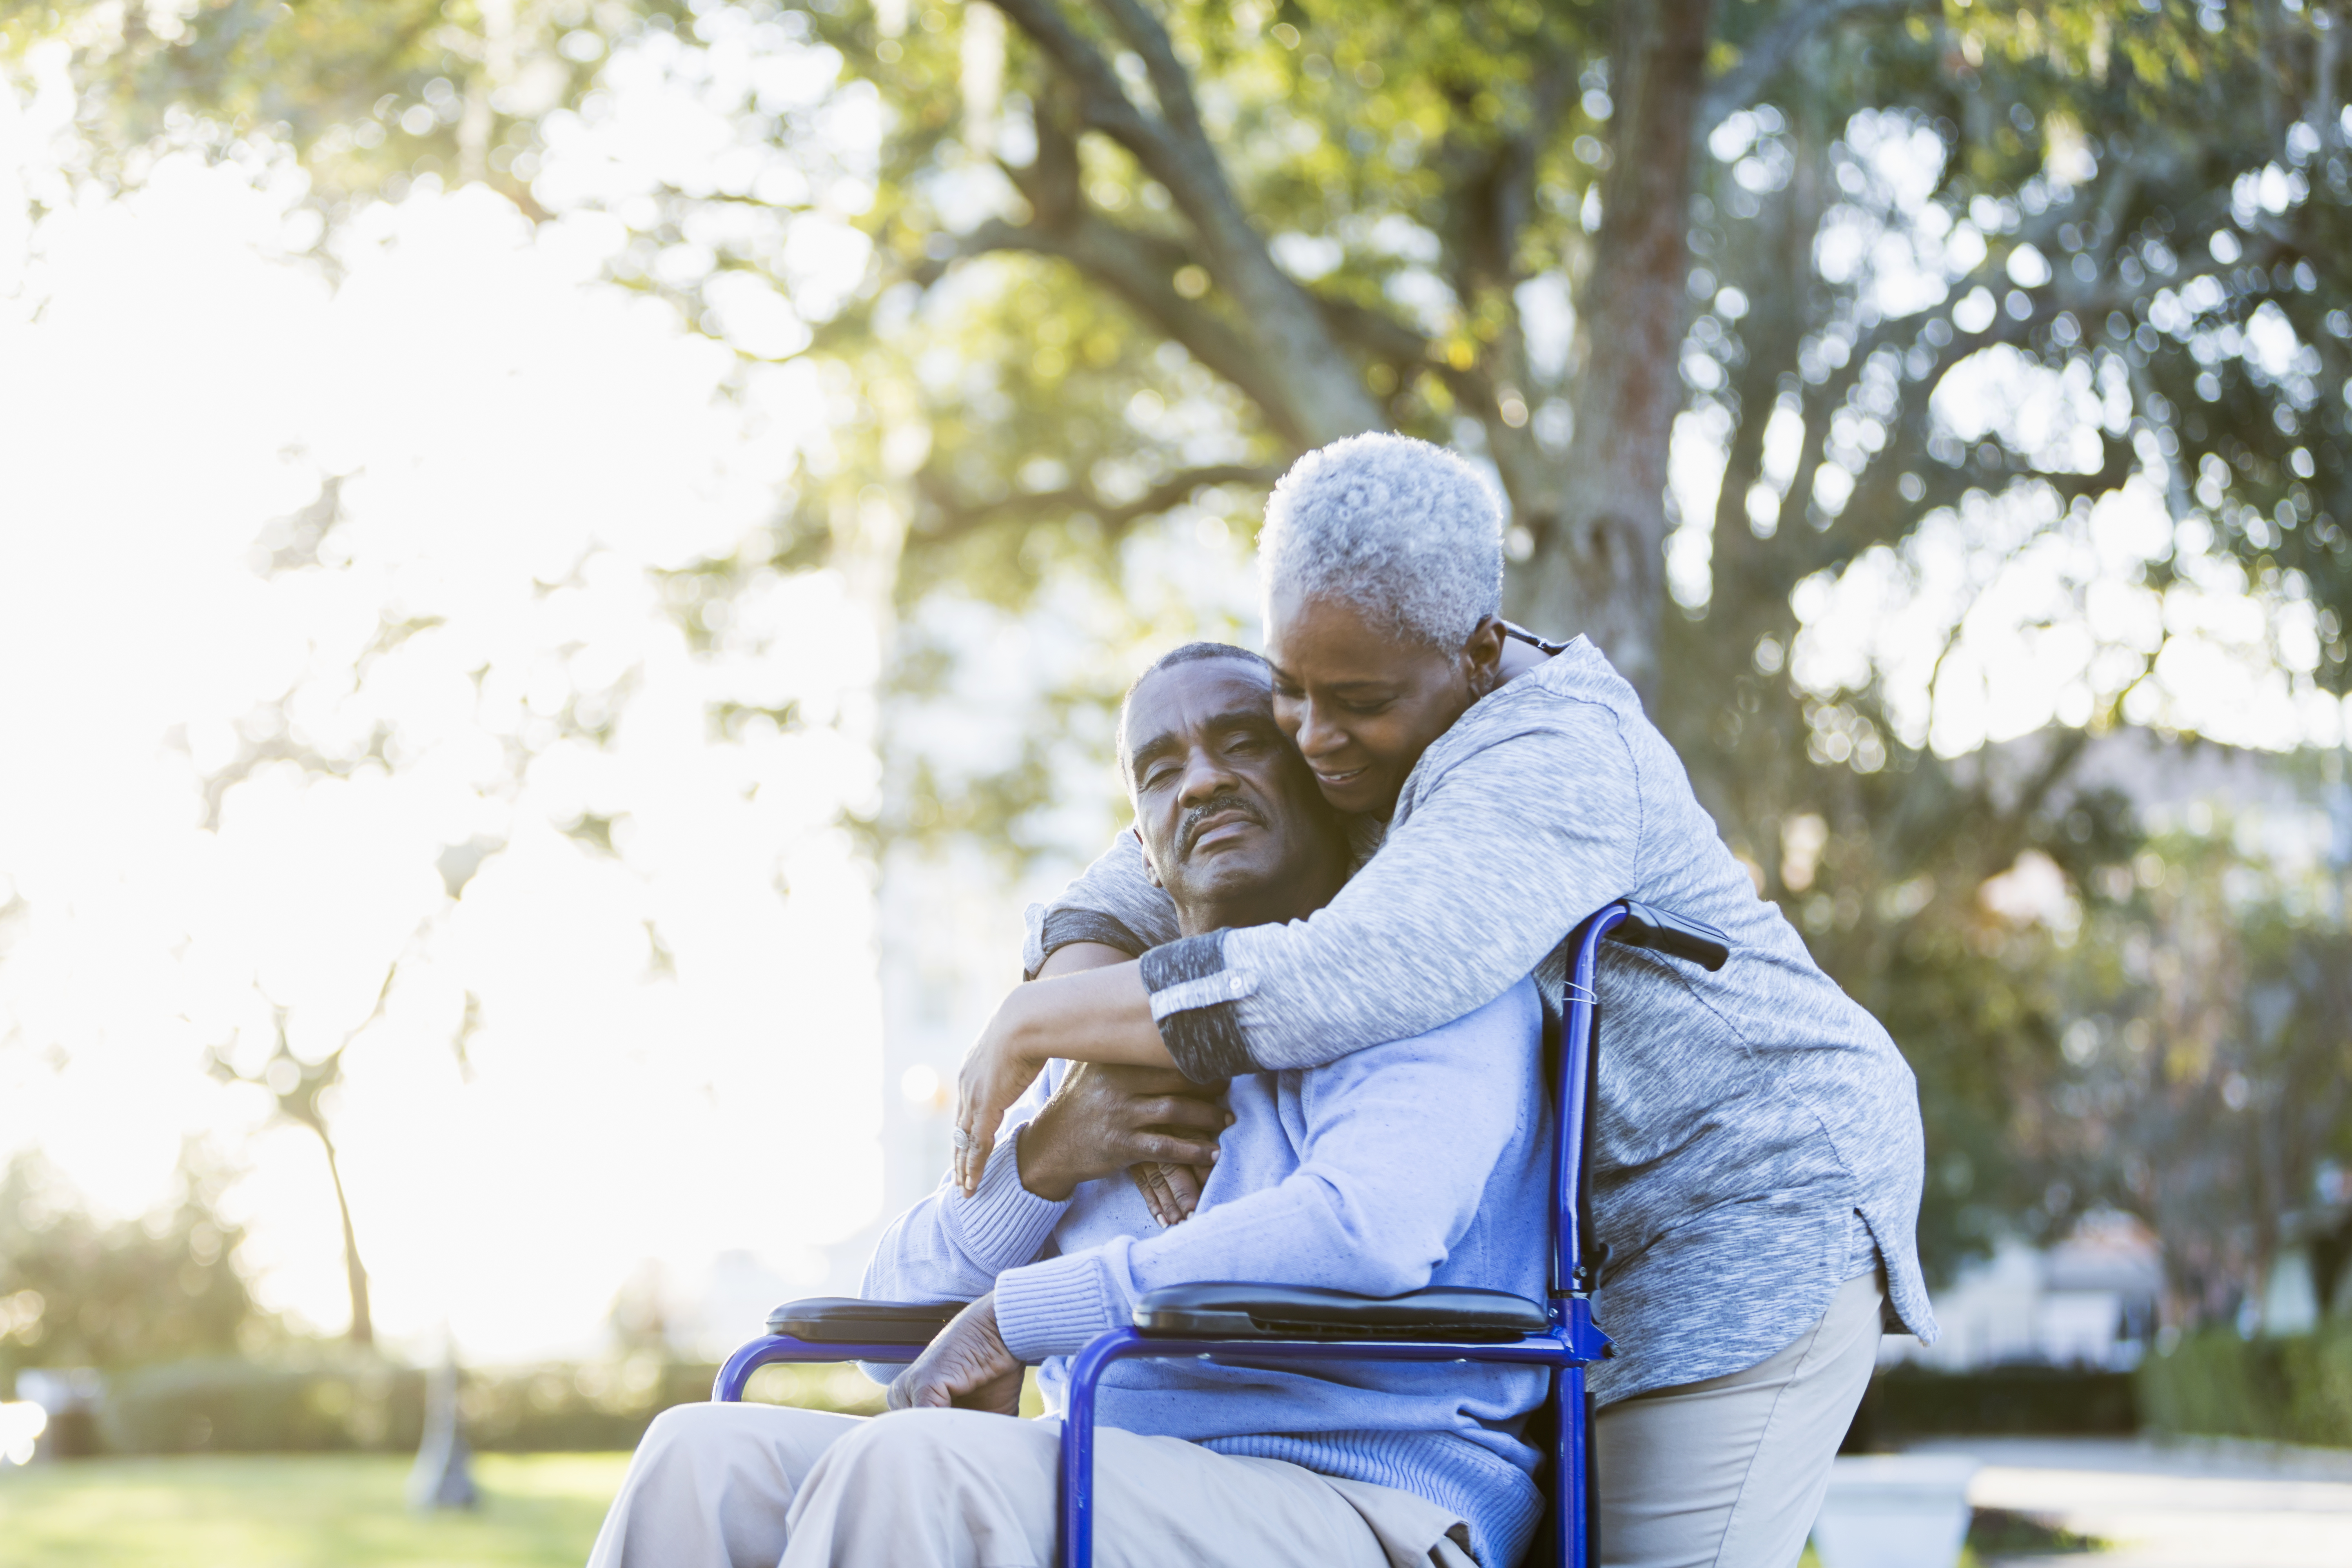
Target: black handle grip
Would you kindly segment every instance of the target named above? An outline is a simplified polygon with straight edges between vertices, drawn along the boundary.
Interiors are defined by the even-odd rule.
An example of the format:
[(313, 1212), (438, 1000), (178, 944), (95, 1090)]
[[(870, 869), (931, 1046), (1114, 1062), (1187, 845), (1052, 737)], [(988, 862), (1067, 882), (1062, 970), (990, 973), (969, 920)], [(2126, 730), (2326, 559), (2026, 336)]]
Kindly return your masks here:
[(1710, 972), (1719, 971), (1727, 960), (1730, 949), (1729, 938), (1706, 923), (1628, 900), (1626, 919), (1609, 932), (1612, 939), (1631, 946), (1653, 950), (1696, 963)]

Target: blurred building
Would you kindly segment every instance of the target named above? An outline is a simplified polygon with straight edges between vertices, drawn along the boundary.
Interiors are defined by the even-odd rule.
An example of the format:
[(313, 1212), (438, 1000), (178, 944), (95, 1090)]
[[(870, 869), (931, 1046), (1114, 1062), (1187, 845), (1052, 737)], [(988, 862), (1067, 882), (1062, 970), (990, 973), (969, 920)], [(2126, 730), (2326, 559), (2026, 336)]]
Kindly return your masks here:
[(2001, 1243), (1989, 1258), (1963, 1268), (1956, 1280), (1934, 1297), (1942, 1335), (1933, 1347), (1924, 1347), (1907, 1335), (1889, 1335), (1882, 1344), (1882, 1363), (1911, 1361), (1946, 1372), (2020, 1363), (2126, 1369), (2137, 1364), (2155, 1331), (2164, 1278), (2157, 1239), (2143, 1225), (2129, 1216), (2110, 1213), (2088, 1216), (2065, 1241), (2043, 1249), (2012, 1239)]

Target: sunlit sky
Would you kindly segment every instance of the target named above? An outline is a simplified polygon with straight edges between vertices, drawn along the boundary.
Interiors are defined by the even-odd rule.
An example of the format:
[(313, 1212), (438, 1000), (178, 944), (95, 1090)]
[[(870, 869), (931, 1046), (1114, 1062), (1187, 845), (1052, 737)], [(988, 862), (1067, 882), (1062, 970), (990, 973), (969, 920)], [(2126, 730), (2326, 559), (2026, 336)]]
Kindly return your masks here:
[[(446, 1318), (467, 1350), (492, 1357), (590, 1341), (620, 1279), (648, 1257), (690, 1279), (723, 1248), (755, 1250), (790, 1279), (811, 1272), (811, 1248), (853, 1230), (877, 1204), (878, 1067), (868, 876), (836, 817), (872, 794), (873, 626), (835, 574), (774, 578), (752, 588), (712, 657), (692, 656), (650, 573), (758, 546), (796, 438), (783, 414), (717, 397), (730, 355), (681, 331), (668, 310), (583, 283), (597, 258), (478, 191), (379, 207), (335, 245), (339, 285), (285, 252), (310, 239), (282, 181), (167, 160), (132, 197), (77, 205), (9, 237), (12, 295), (0, 309), (0, 423), (8, 442), (0, 583), (0, 903), (16, 899), (0, 978), (0, 1147), (40, 1146), (99, 1206), (135, 1213), (162, 1194), (185, 1132), (252, 1167), (235, 1194), (269, 1300), (330, 1328), (343, 1317), (338, 1230), (317, 1147), (303, 1130), (269, 1130), (264, 1092), (217, 1086), (199, 1070), (212, 1044), (257, 1068), (281, 1006), (297, 1052), (314, 1058), (362, 1025), (395, 962), (385, 1014), (352, 1049), (334, 1121), (384, 1330), (416, 1337)], [(200, 783), (260, 746), (354, 758), (382, 729), (388, 760), (334, 776), (267, 760), (223, 795), (213, 828)], [(257, 571), (328, 474), (350, 476), (317, 567)], [(801, 713), (789, 733), (755, 716), (738, 742), (714, 741), (705, 711), (719, 700)], [(499, 846), (454, 902), (436, 865), (446, 846)], [(617, 820), (614, 855), (558, 831), (587, 816)], [(20, 121), (9, 174), (41, 177)], [(609, 749), (562, 735), (565, 724), (615, 726)], [(454, 1047), (471, 994), (478, 1015), (462, 1072)]]
[[(876, 681), (887, 625), (855, 574), (760, 574), (698, 653), (665, 602), (662, 572), (716, 557), (763, 560), (779, 486), (824, 453), (825, 389), (791, 363), (751, 377), (668, 309), (597, 281), (620, 226), (586, 212), (534, 229), (499, 197), (430, 184), (368, 208), (325, 246), (285, 160), (165, 157), (126, 195), (68, 188), (63, 63), (53, 54), (0, 82), (0, 1152), (39, 1148), (100, 1211), (133, 1215), (163, 1197), (184, 1136), (248, 1172), (231, 1193), (266, 1302), (328, 1331), (344, 1320), (339, 1231), (316, 1141), (271, 1119), (268, 1094), (206, 1077), (207, 1047), (257, 1068), (282, 1008), (292, 1047), (313, 1059), (354, 1035), (333, 1119), (383, 1333), (422, 1346), (446, 1322), (467, 1354), (488, 1360), (593, 1350), (615, 1289), (651, 1258), (693, 1289), (721, 1253), (751, 1253), (758, 1288), (817, 1285), (831, 1247), (878, 1215), (885, 1097), (918, 1090), (884, 1079), (876, 875), (839, 821), (878, 789)], [(2084, 715), (2176, 634), (2129, 714), (2263, 747), (2341, 742), (2343, 709), (2294, 685), (2309, 607), (2249, 599), (2234, 566), (2200, 560), (2168, 595), (2131, 585), (2134, 565), (2177, 544), (2159, 489), (2141, 483), (2055, 529), (2035, 493), (1984, 500), (1801, 592), (1795, 674), (1822, 689), (1882, 671), (1907, 739), (1953, 752)], [(661, 72), (621, 70), (604, 120), (558, 129), (541, 194), (555, 207), (625, 197), (665, 160), (716, 155)], [(2100, 392), (1990, 355), (1946, 389), (1955, 430), (2046, 442), (2107, 413)], [(819, 202), (793, 265), (799, 313), (772, 292), (720, 306), (739, 342), (788, 353), (864, 266), (863, 242)], [(1224, 610), (1248, 602), (1247, 563), (1214, 523), (1145, 536), (1139, 579)], [(1033, 679), (1038, 659), (1088, 658), (1084, 606), (1050, 594), (1017, 642), (976, 607), (969, 645), (992, 659), (981, 688)], [(1712, 518), (1721, 430), (1701, 405), (1679, 427), (1673, 482), (1685, 518)], [(1859, 234), (1890, 301), (1920, 284), (1917, 235)], [(945, 710), (907, 742), (983, 754), (1008, 737)], [(779, 96), (821, 98), (831, 67), (803, 49), (769, 67)], [(1704, 595), (1705, 531), (1685, 525), (1672, 554), (1678, 595)], [(959, 886), (997, 913), (959, 929), (1001, 933), (1019, 900), (980, 868)], [(318, 539), (298, 521), (334, 478), (344, 521)], [(870, 96), (835, 106), (845, 148), (875, 133)], [(795, 711), (797, 723), (713, 724), (720, 704)], [(1011, 952), (959, 955), (969, 973), (1010, 979)], [(951, 1038), (979, 1022), (970, 992), (936, 1027)], [(1776, 430), (1770, 448), (1783, 487), (1799, 432)], [(1881, 160), (1897, 185), (1918, 153), (1890, 142)], [(1090, 774), (1076, 831), (1106, 820)], [(854, 210), (855, 174), (817, 174)], [(750, 1327), (688, 1324), (713, 1343)], [(479, 864), (454, 899), (443, 870)]]

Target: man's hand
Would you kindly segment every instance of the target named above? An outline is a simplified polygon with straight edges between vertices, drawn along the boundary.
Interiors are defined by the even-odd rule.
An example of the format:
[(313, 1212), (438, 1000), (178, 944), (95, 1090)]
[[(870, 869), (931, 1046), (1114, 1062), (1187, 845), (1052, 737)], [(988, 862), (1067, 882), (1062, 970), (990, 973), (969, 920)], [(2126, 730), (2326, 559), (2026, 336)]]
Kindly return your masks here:
[(1183, 1222), (1194, 1212), (1213, 1170), (1210, 1166), (1147, 1162), (1129, 1166), (1129, 1174), (1145, 1199), (1150, 1213), (1165, 1227)]
[[(1202, 1087), (1171, 1070), (1074, 1062), (1042, 1110), (1022, 1133), (1016, 1153), (1022, 1184), (1034, 1194), (1056, 1201), (1066, 1199), (1078, 1184), (1142, 1163), (1207, 1167), (1218, 1157), (1217, 1137), (1233, 1119), (1221, 1104), (1202, 1096)], [(1162, 1224), (1172, 1224), (1190, 1213), (1191, 1205), (1175, 1203), (1172, 1194), (1151, 1205)], [(1139, 1174), (1147, 1200), (1154, 1199), (1153, 1188)]]
[(1023, 1366), (1005, 1348), (994, 1317), (992, 1292), (969, 1304), (890, 1385), (887, 1396), (889, 1409), (961, 1407), (1014, 1416), (1018, 1412)]

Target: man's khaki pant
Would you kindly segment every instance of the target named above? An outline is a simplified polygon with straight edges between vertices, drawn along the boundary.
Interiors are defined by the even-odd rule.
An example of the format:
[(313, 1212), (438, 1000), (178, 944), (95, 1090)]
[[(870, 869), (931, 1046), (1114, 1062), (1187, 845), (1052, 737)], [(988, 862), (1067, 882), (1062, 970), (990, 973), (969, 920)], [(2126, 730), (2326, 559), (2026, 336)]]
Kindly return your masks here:
[[(593, 1568), (1053, 1568), (1055, 1553), (1059, 1424), (965, 1411), (902, 1411), (872, 1419), (757, 1405), (688, 1405), (662, 1413), (643, 1440), (590, 1557)], [(1097, 1432), (1096, 1561), (1105, 1568), (1188, 1568), (1297, 1564), (1326, 1568), (1470, 1568), (1472, 1558), (1445, 1532), (1457, 1521), (1444, 1510), (1404, 1491), (1324, 1477), (1283, 1461), (1222, 1456), (1192, 1442), (1103, 1427)]]
[[(686, 1405), (663, 1413), (643, 1440), (596, 1542), (589, 1568), (1049, 1568), (1055, 1561), (1059, 1424), (958, 1411), (908, 1411), (871, 1419), (756, 1405)], [(1748, 1370), (1623, 1401), (1601, 1414), (1597, 1433), (1602, 1562), (1610, 1568), (1793, 1568), (1826, 1489), (1831, 1462), (1876, 1361), (1882, 1287), (1874, 1276), (1847, 1283), (1822, 1318), (1783, 1351)], [(1444, 1510), (1402, 1490), (1328, 1478), (1281, 1461), (1224, 1457), (1189, 1442), (1103, 1427), (1097, 1433), (1097, 1561), (1107, 1568), (1466, 1568), (1472, 1561), (1448, 1531), (1457, 1522)]]
[(1788, 1347), (1748, 1370), (1624, 1400), (1601, 1412), (1596, 1429), (1601, 1559), (1608, 1568), (1793, 1568), (1826, 1491), (1832, 1461), (1869, 1381), (1881, 1335), (1882, 1279), (1875, 1274), (1847, 1281), (1822, 1319)]

